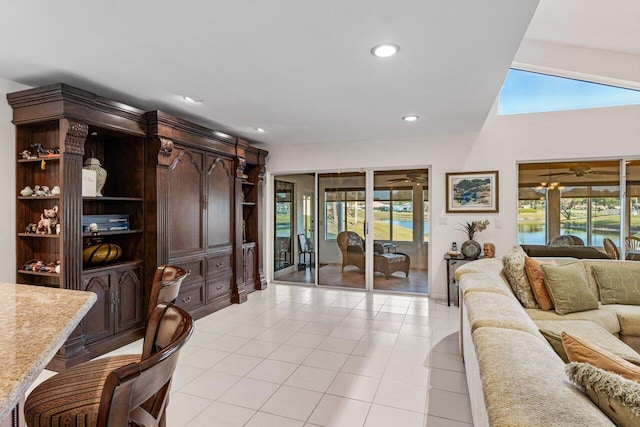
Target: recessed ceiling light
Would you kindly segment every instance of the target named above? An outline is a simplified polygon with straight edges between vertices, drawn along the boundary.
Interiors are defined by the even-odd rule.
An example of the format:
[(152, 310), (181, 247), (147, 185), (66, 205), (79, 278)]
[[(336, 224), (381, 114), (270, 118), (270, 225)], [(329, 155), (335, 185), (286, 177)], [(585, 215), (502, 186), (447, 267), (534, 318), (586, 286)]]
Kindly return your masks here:
[(232, 136), (228, 134), (218, 131), (214, 131), (214, 135), (215, 134), (220, 137), (225, 138), (232, 138)]
[(254, 129), (258, 132), (263, 133), (267, 131), (265, 129), (260, 127), (257, 127)]
[(419, 116), (415, 115), (410, 115), (402, 117), (403, 120), (409, 122), (413, 122), (419, 119)]
[(183, 96), (184, 100), (185, 100), (189, 102), (195, 103), (199, 103), (203, 102), (203, 98), (193, 97), (187, 96)]
[(392, 56), (396, 54), (399, 50), (399, 46), (392, 44), (381, 44), (376, 46), (371, 49), (371, 53), (375, 56), (379, 57), (383, 57), (383, 58)]

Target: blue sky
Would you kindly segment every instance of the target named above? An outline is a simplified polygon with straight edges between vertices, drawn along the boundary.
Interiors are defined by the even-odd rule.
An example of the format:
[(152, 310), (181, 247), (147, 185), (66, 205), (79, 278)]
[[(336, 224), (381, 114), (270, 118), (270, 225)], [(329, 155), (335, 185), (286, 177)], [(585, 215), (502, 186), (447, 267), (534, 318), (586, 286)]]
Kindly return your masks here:
[(510, 69), (499, 94), (498, 107), (498, 115), (520, 114), (601, 107), (640, 104), (640, 91), (548, 75), (512, 69)]

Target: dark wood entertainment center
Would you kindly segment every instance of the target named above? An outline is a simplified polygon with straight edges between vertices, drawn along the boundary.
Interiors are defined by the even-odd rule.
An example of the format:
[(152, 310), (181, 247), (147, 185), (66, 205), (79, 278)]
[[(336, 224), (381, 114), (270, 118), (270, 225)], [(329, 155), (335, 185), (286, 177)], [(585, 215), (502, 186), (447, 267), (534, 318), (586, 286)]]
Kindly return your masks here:
[[(53, 85), (7, 94), (16, 128), (16, 192), (18, 196), (16, 212), (18, 283), (91, 291), (97, 293), (98, 301), (51, 362), (48, 368), (60, 370), (105, 353), (141, 337), (150, 285), (157, 265), (171, 263), (192, 271), (183, 284), (177, 303), (198, 318), (234, 303), (243, 303), (251, 291), (267, 288), (262, 261), (262, 194), (267, 152), (251, 146), (248, 142), (158, 111), (145, 111), (63, 84)], [(123, 255), (114, 263), (98, 266), (83, 265), (83, 251), (92, 236), (90, 232), (83, 232), (82, 215), (127, 215), (129, 229), (99, 232), (103, 241), (118, 245)], [(82, 197), (82, 167), (89, 157), (98, 158), (108, 173), (102, 197)], [(29, 223), (38, 223), (44, 210), (58, 205), (59, 230), (45, 233), (24, 229)], [(36, 186), (59, 187), (59, 194), (21, 195), (21, 189)], [(27, 263), (34, 260), (60, 264), (59, 273), (52, 269), (29, 269)], [(36, 157), (34, 142), (53, 152)], [(31, 156), (19, 154), (25, 150), (32, 151)]]

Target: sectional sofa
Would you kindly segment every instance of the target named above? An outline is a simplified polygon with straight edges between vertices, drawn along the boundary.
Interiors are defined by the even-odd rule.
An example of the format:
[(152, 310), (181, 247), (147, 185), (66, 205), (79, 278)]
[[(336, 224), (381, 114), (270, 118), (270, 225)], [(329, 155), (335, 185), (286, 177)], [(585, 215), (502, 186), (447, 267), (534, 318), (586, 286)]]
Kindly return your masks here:
[[(539, 308), (525, 308), (515, 294), (503, 270), (503, 262), (498, 259), (483, 259), (466, 264), (457, 270), (456, 277), (460, 286), (461, 348), (464, 358), (475, 426), (591, 426), (611, 426), (615, 425), (587, 396), (583, 391), (569, 382), (565, 373), (565, 363), (539, 330), (555, 332), (570, 331), (579, 335), (598, 338), (600, 342), (613, 346), (630, 357), (640, 357), (636, 352), (640, 351), (640, 306), (615, 304), (604, 305), (597, 301), (597, 308), (561, 315), (552, 310), (545, 311)], [(600, 295), (593, 271), (598, 265), (640, 268), (640, 263), (608, 260), (556, 260), (561, 265), (566, 262), (580, 263), (587, 272), (589, 291), (600, 300)]]

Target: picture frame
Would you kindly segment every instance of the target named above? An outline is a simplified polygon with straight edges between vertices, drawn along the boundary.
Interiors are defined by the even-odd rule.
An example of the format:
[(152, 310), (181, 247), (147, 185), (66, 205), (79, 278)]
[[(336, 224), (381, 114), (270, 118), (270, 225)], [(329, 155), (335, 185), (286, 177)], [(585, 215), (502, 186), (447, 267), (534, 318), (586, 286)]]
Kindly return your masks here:
[(499, 186), (498, 171), (482, 171), (480, 172), (470, 172), (446, 173), (446, 198), (447, 196), (446, 209), (446, 213), (484, 213), (499, 212)]

